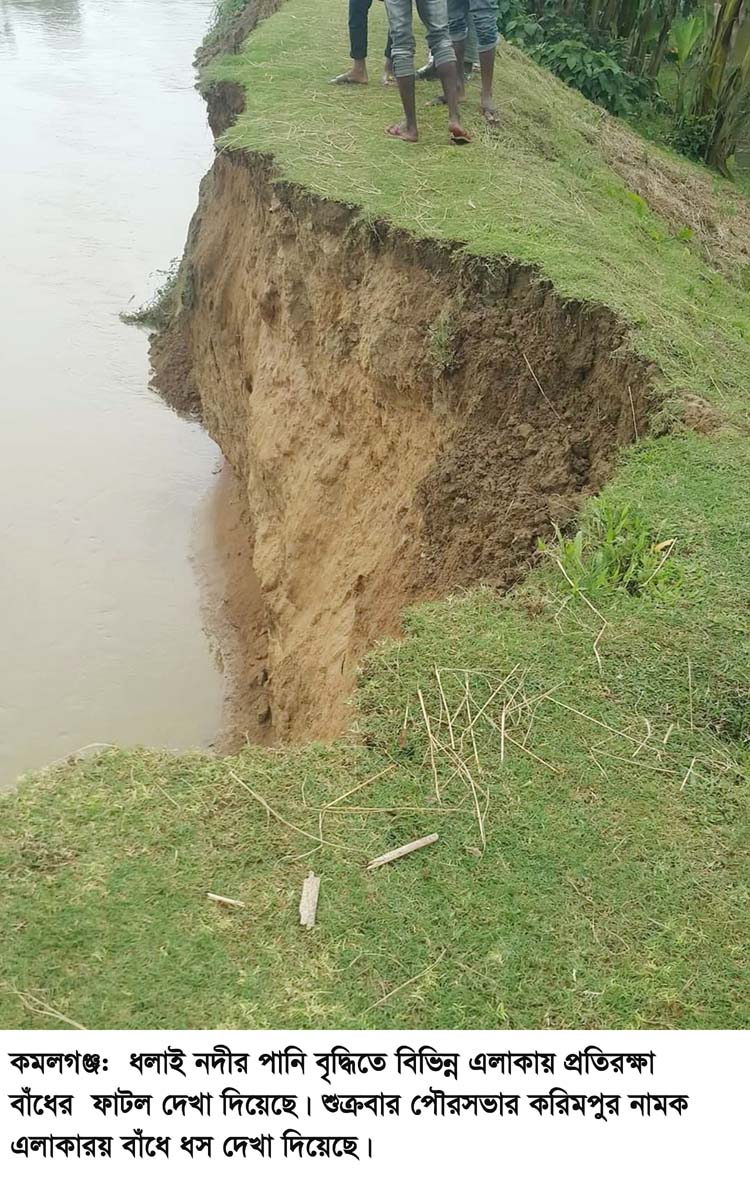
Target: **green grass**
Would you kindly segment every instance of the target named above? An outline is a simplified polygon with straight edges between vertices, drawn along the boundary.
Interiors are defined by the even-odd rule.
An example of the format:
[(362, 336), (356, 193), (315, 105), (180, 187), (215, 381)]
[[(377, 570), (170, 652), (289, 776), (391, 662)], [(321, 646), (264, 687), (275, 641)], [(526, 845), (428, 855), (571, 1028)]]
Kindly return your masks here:
[[(599, 505), (586, 515), (579, 571), (568, 584), (555, 560), (544, 562), (509, 598), (482, 589), (410, 611), (404, 641), (381, 646), (364, 665), (357, 700), (358, 738), (288, 750), (250, 749), (231, 760), (119, 750), (29, 777), (1, 800), (0, 867), (4, 879), (0, 1025), (188, 1026), (393, 1027), (548, 1026), (741, 1027), (750, 1020), (750, 649), (748, 645), (750, 442), (729, 426), (711, 440), (683, 430), (633, 447)], [(445, 146), (439, 113), (426, 115), (424, 142), (415, 149), (388, 142), (380, 132), (395, 96), (325, 86), (345, 52), (340, 6), (329, 0), (294, 0), (257, 31), (233, 72), (251, 80), (249, 111), (229, 140), (276, 151), (284, 175), (430, 235), (458, 237), (476, 252), (511, 254), (535, 261), (563, 292), (607, 303), (630, 317), (638, 347), (657, 359), (668, 382), (711, 397), (723, 410), (743, 408), (748, 370), (748, 299), (629, 201), (584, 134), (600, 118), (583, 102), (513, 54), (503, 53), (498, 80), (510, 121), (497, 145), (481, 134), (467, 152)], [(455, 715), (453, 733), (479, 794), (486, 847), (467, 780), (439, 752), (436, 789), (418, 692), (442, 744), (451, 739), (434, 670), (438, 667), (449, 709), (458, 710), (467, 686), (476, 713), (508, 673), (511, 677), (469, 735), (465, 707)], [(373, 874), (363, 869), (368, 858), (436, 829), (438, 844)], [(308, 933), (297, 926), (302, 879), (311, 866), (323, 877), (317, 927)], [(380, 773), (334, 809), (368, 806), (373, 813), (328, 813), (320, 845), (318, 809)], [(654, 546), (674, 539), (662, 586), (648, 581)], [(243, 900), (245, 909), (227, 911), (206, 900), (207, 890)], [(502, 706), (517, 685), (514, 703), (502, 736)], [(245, 785), (297, 830), (271, 815)]]

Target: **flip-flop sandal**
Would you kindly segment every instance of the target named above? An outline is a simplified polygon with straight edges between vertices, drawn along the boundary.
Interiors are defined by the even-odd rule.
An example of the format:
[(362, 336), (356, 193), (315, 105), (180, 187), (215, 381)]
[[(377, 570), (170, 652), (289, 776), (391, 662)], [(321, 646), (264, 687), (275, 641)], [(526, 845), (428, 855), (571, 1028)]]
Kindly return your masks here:
[(349, 74), (345, 73), (330, 79), (330, 84), (343, 85), (368, 85), (362, 80), (353, 79)]
[(464, 132), (460, 133), (449, 131), (449, 135), (450, 143), (454, 145), (469, 145), (472, 139), (470, 135)]
[(389, 136), (395, 139), (401, 140), (409, 144), (416, 144), (415, 139), (406, 137), (404, 137), (399, 125), (395, 123), (385, 127), (385, 133)]

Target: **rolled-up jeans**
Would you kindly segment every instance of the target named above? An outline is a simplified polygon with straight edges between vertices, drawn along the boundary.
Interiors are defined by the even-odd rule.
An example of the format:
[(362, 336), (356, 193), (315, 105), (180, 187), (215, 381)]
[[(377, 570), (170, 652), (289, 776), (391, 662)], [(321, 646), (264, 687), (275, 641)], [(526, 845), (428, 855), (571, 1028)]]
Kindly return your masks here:
[[(365, 60), (368, 55), (368, 18), (373, 0), (349, 0), (348, 17), (348, 23), (350, 43), (350, 57), (354, 60)], [(385, 49), (384, 58), (390, 58), (390, 33), (389, 33)]]
[(436, 67), (455, 61), (455, 54), (449, 32), (446, 0), (385, 0), (392, 43), (392, 58), (394, 75), (398, 78), (415, 75), (415, 50), (416, 46), (413, 28), (413, 4), (415, 3), (421, 20), (426, 27), (428, 44)]
[(464, 41), (468, 34), (468, 19), (470, 14), (473, 19), (476, 32), (477, 45), (479, 54), (494, 49), (498, 43), (498, 0), (447, 0), (450, 34), (452, 41)]

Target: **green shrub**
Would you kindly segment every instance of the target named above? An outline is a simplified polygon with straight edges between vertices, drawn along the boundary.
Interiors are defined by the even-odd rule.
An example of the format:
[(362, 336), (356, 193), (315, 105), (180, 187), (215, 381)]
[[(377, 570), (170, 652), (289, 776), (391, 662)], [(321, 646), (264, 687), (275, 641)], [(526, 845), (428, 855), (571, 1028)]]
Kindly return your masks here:
[(672, 127), (667, 136), (668, 144), (680, 153), (699, 161), (703, 159), (709, 145), (714, 125), (714, 117), (694, 115), (689, 113), (678, 113), (675, 117)]
[(557, 42), (544, 42), (531, 52), (533, 57), (569, 85), (577, 88), (588, 99), (617, 115), (626, 116), (634, 110), (638, 97), (633, 79), (607, 51), (597, 50), (580, 40), (569, 39)]
[(581, 593), (594, 602), (601, 596), (619, 591), (634, 597), (662, 594), (677, 587), (681, 578), (680, 566), (672, 559), (674, 540), (659, 539), (641, 512), (628, 504), (616, 504), (605, 498), (600, 498), (591, 504), (579, 530), (573, 538), (567, 538), (557, 529), (557, 545), (551, 549), (540, 541), (540, 549), (557, 559), (568, 582), (576, 593)]

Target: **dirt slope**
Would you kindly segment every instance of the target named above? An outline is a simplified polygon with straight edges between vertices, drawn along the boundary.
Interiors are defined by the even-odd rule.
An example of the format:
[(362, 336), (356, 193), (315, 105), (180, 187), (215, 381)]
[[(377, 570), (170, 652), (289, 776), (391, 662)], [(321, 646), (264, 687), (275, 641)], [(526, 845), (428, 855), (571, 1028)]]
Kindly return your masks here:
[(154, 349), (157, 385), (176, 404), (200, 402), (203, 419), (242, 482), (254, 526), (249, 533), (268, 637), (268, 689), (276, 737), (321, 737), (342, 730), (358, 663), (376, 639), (396, 632), (406, 604), (485, 581), (504, 589), (521, 577), (540, 536), (573, 514), (582, 496), (602, 485), (616, 449), (645, 427), (650, 368), (623, 349), (624, 329), (608, 312), (563, 302), (527, 268), (466, 257), (380, 225), (365, 224), (355, 211), (274, 180), (272, 163), (258, 155), (221, 153), (204, 184), (183, 267), (182, 310)]

